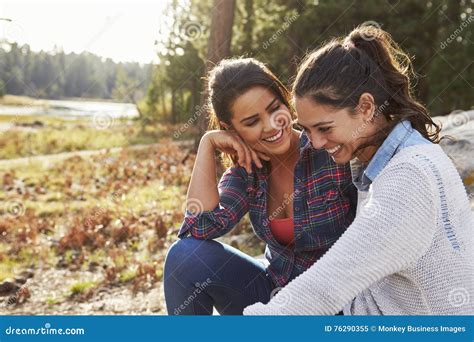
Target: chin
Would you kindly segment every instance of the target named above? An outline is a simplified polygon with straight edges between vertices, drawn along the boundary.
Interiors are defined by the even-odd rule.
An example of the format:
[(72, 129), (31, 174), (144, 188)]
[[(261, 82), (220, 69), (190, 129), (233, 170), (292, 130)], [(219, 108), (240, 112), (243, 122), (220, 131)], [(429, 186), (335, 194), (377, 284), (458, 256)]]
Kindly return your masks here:
[(332, 157), (333, 161), (337, 164), (338, 164), (342, 165), (347, 163), (350, 162), (351, 158), (339, 158), (335, 157), (337, 158)]
[(282, 155), (286, 154), (290, 150), (291, 144), (291, 143), (289, 136), (281, 145), (273, 147), (265, 146), (268, 153), (275, 155)]
[(282, 146), (281, 146), (272, 150), (271, 153), (275, 155), (283, 155), (288, 153), (290, 149), (290, 143), (289, 143)]
[(273, 146), (270, 145), (264, 142), (258, 142), (253, 148), (258, 151), (269, 154), (274, 155), (282, 155), (287, 154), (291, 147), (291, 136), (287, 131), (285, 132), (284, 133), (284, 139), (280, 144)]
[(331, 157), (336, 164), (345, 164), (349, 162), (354, 158), (351, 154), (344, 151), (344, 153), (335, 157), (331, 156)]

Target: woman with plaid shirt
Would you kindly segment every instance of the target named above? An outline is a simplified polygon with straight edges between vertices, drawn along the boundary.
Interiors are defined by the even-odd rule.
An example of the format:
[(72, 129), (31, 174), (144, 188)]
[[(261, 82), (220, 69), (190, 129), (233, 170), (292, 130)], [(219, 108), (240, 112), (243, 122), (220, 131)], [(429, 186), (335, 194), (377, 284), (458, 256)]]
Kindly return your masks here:
[[(352, 183), (349, 165), (336, 165), (326, 151), (313, 149), (306, 135), (292, 128), (292, 112), (289, 93), (279, 80), (261, 63), (251, 58), (221, 61), (212, 71), (209, 80), (210, 105), (212, 109), (211, 126), (219, 129), (208, 131), (201, 139), (188, 191), (186, 216), (179, 232), (180, 239), (170, 247), (165, 263), (164, 285), (167, 308), (170, 315), (211, 315), (214, 307), (222, 315), (242, 314), (245, 307), (256, 302), (268, 302), (274, 293), (308, 268), (324, 254), (352, 222), (355, 213), (357, 193)], [(265, 254), (268, 266), (228, 245), (212, 240), (229, 232), (248, 212), (255, 234), (267, 244)], [(215, 151), (226, 153), (234, 165), (227, 169), (217, 185)]]

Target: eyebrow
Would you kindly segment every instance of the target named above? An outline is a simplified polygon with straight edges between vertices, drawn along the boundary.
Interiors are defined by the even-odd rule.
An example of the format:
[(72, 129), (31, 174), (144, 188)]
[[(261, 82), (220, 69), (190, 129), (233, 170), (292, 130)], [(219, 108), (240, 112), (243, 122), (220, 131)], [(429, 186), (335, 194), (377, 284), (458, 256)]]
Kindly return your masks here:
[[(268, 111), (269, 109), (278, 99), (276, 96), (267, 106), (267, 107), (264, 109)], [(259, 115), (258, 114), (257, 112), (256, 114), (254, 114), (241, 120), (240, 122), (243, 123), (243, 122), (251, 119)]]
[[(334, 123), (334, 121), (327, 121), (325, 122), (320, 122), (313, 125), (311, 126), (315, 128), (316, 128), (320, 126), (322, 126), (328, 124)], [(302, 127), (306, 127), (304, 126), (298, 121), (297, 120), (297, 124)]]
[(268, 111), (271, 106), (272, 106), (274, 102), (278, 100), (276, 96), (269, 104), (268, 106), (264, 109)]

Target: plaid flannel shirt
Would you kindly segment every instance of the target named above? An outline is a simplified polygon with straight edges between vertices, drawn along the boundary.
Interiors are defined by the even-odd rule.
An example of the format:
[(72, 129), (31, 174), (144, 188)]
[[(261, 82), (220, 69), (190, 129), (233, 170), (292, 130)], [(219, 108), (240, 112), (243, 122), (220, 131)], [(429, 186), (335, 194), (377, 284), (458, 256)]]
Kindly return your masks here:
[(243, 167), (228, 168), (221, 178), (218, 187), (221, 201), (214, 210), (205, 211), (194, 215), (187, 212), (178, 235), (182, 239), (190, 234), (197, 239), (215, 239), (227, 233), (248, 213), (255, 234), (266, 243), (265, 257), (270, 263), (267, 270), (275, 286), (284, 286), (292, 279), (306, 270), (324, 254), (341, 235), (351, 223), (355, 215), (357, 200), (357, 192), (352, 182), (349, 164), (337, 166), (325, 150), (313, 149), (306, 134), (302, 133), (300, 140), (300, 156), (295, 168), (293, 204), (294, 216), (294, 243), (290, 246), (281, 245), (275, 238), (270, 230), (267, 209), (267, 185), (268, 171), (266, 165), (261, 170), (253, 165), (253, 172), (249, 175)]

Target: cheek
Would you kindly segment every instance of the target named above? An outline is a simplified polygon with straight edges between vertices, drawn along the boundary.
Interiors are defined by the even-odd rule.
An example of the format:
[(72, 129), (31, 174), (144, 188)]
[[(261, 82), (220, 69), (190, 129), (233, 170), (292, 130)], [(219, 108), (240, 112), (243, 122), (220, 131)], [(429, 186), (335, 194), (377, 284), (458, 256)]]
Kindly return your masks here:
[(240, 136), (248, 145), (252, 145), (258, 142), (260, 138), (260, 134), (261, 130), (260, 131), (259, 125), (257, 125), (253, 127), (246, 127), (242, 129), (238, 132)]
[(340, 129), (336, 130), (333, 130), (329, 133), (325, 135), (325, 139), (332, 144), (343, 144), (343, 147), (346, 152), (351, 153), (354, 149), (354, 144), (355, 142), (353, 138), (352, 140), (352, 135), (351, 131), (344, 130)]

